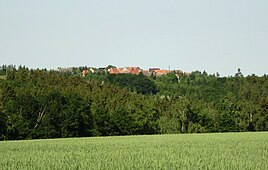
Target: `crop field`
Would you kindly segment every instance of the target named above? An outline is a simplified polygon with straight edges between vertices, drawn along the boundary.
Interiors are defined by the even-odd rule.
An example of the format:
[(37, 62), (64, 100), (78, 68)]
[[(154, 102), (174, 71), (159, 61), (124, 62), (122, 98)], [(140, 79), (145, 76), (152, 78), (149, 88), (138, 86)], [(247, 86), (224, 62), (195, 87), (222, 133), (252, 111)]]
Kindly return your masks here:
[(39, 140), (11, 141), (4, 141), (0, 142), (0, 169), (242, 169), (268, 169), (268, 132), (262, 133), (232, 133), (198, 134), (159, 135), (145, 136), (98, 137)]

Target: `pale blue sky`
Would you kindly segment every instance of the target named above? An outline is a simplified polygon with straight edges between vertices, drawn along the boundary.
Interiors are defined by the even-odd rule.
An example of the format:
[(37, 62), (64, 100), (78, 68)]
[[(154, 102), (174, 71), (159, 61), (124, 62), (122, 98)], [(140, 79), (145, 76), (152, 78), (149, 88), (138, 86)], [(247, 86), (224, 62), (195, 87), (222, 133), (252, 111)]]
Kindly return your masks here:
[(51, 68), (75, 66), (88, 66), (99, 67), (111, 64), (119, 67), (130, 66), (139, 66), (145, 69), (152, 67), (159, 67), (163, 69), (180, 69), (189, 72), (195, 70), (206, 71), (211, 74), (218, 72), (222, 75), (234, 75), (239, 67), (245, 75), (253, 73), (260, 75), (268, 74), (268, 0), (262, 0), (142, 0), (44, 0), (0, 0), (0, 64), (8, 64), (25, 65), (31, 68)]

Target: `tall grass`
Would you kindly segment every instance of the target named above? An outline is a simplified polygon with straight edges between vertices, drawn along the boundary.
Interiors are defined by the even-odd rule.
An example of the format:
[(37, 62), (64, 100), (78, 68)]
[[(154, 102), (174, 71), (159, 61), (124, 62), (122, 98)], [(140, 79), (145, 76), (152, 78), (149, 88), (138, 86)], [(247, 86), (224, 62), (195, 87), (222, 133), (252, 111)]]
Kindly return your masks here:
[(268, 169), (268, 133), (219, 133), (215, 134), (190, 134), (168, 135), (138, 136), (106, 137), (82, 138), (41, 140), (19, 141), (4, 141), (0, 142), (0, 169), (242, 169)]

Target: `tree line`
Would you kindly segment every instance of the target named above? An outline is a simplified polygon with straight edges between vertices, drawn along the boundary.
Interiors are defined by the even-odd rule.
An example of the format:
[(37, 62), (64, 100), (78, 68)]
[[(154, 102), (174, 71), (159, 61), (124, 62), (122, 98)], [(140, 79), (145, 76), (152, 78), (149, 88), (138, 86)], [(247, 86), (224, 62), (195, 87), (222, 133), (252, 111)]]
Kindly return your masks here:
[(111, 75), (105, 72), (100, 72), (82, 77), (79, 71), (72, 73), (41, 69), (30, 69), (26, 67), (2, 66), (0, 70), (0, 140), (74, 137), (97, 136), (124, 135), (155, 134), (182, 133), (225, 132), (268, 131), (268, 79), (267, 75), (260, 76), (252, 75), (244, 77), (240, 70), (234, 76), (226, 77), (220, 77), (216, 75), (209, 75), (205, 72), (194, 71), (189, 75), (180, 75), (179, 79), (173, 72), (157, 77), (147, 77), (141, 74), (137, 75), (126, 74), (118, 75)]

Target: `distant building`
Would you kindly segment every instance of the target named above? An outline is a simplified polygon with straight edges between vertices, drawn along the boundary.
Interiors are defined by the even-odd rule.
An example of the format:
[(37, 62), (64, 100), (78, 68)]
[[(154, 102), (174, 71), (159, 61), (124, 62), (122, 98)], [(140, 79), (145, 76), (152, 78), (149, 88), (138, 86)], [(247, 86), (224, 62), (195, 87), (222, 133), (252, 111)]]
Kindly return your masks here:
[(126, 68), (119, 68), (119, 74), (126, 74), (130, 73), (128, 69)]
[[(110, 74), (116, 74), (114, 75), (123, 74), (127, 74), (138, 75), (141, 73), (147, 77), (154, 76), (154, 77), (159, 76), (165, 75), (171, 72), (176, 74), (177, 78), (181, 77), (184, 75), (189, 75), (189, 73), (186, 73), (180, 70), (171, 70), (173, 71), (167, 70), (162, 70), (159, 68), (149, 68), (149, 70), (143, 70), (139, 67), (136, 67), (132, 66), (130, 67), (119, 68), (115, 67), (111, 67), (107, 70), (105, 67), (97, 68), (98, 69), (90, 67), (92, 68), (82, 70), (82, 76), (87, 76), (85, 75), (89, 73), (93, 74), (97, 72), (100, 73), (107, 72)], [(58, 67), (59, 71), (64, 72), (70, 71), (74, 68), (59, 68)]]
[(133, 74), (138, 75), (141, 71), (142, 70), (138, 67), (134, 67), (118, 68), (115, 67), (113, 68), (108, 69), (108, 72), (111, 74)]
[(58, 67), (58, 71), (62, 73), (66, 73), (73, 72), (73, 67), (69, 67), (65, 68)]
[(141, 72), (140, 67), (127, 67), (127, 71), (128, 70), (130, 74), (134, 74), (137, 75)]
[(160, 70), (160, 68), (149, 68), (149, 72), (154, 72), (156, 70)]
[(165, 75), (169, 73), (171, 71), (167, 70), (154, 70), (155, 75), (158, 76)]
[(149, 77), (153, 75), (153, 73), (148, 70), (143, 70), (142, 73), (143, 75)]
[(113, 68), (109, 68), (108, 71), (110, 74), (119, 74), (119, 70), (115, 67), (111, 67)]
[(96, 71), (92, 68), (90, 68), (89, 71), (94, 74)]
[(88, 70), (83, 70), (82, 72), (82, 76), (84, 76), (85, 78), (85, 76), (88, 72)]

